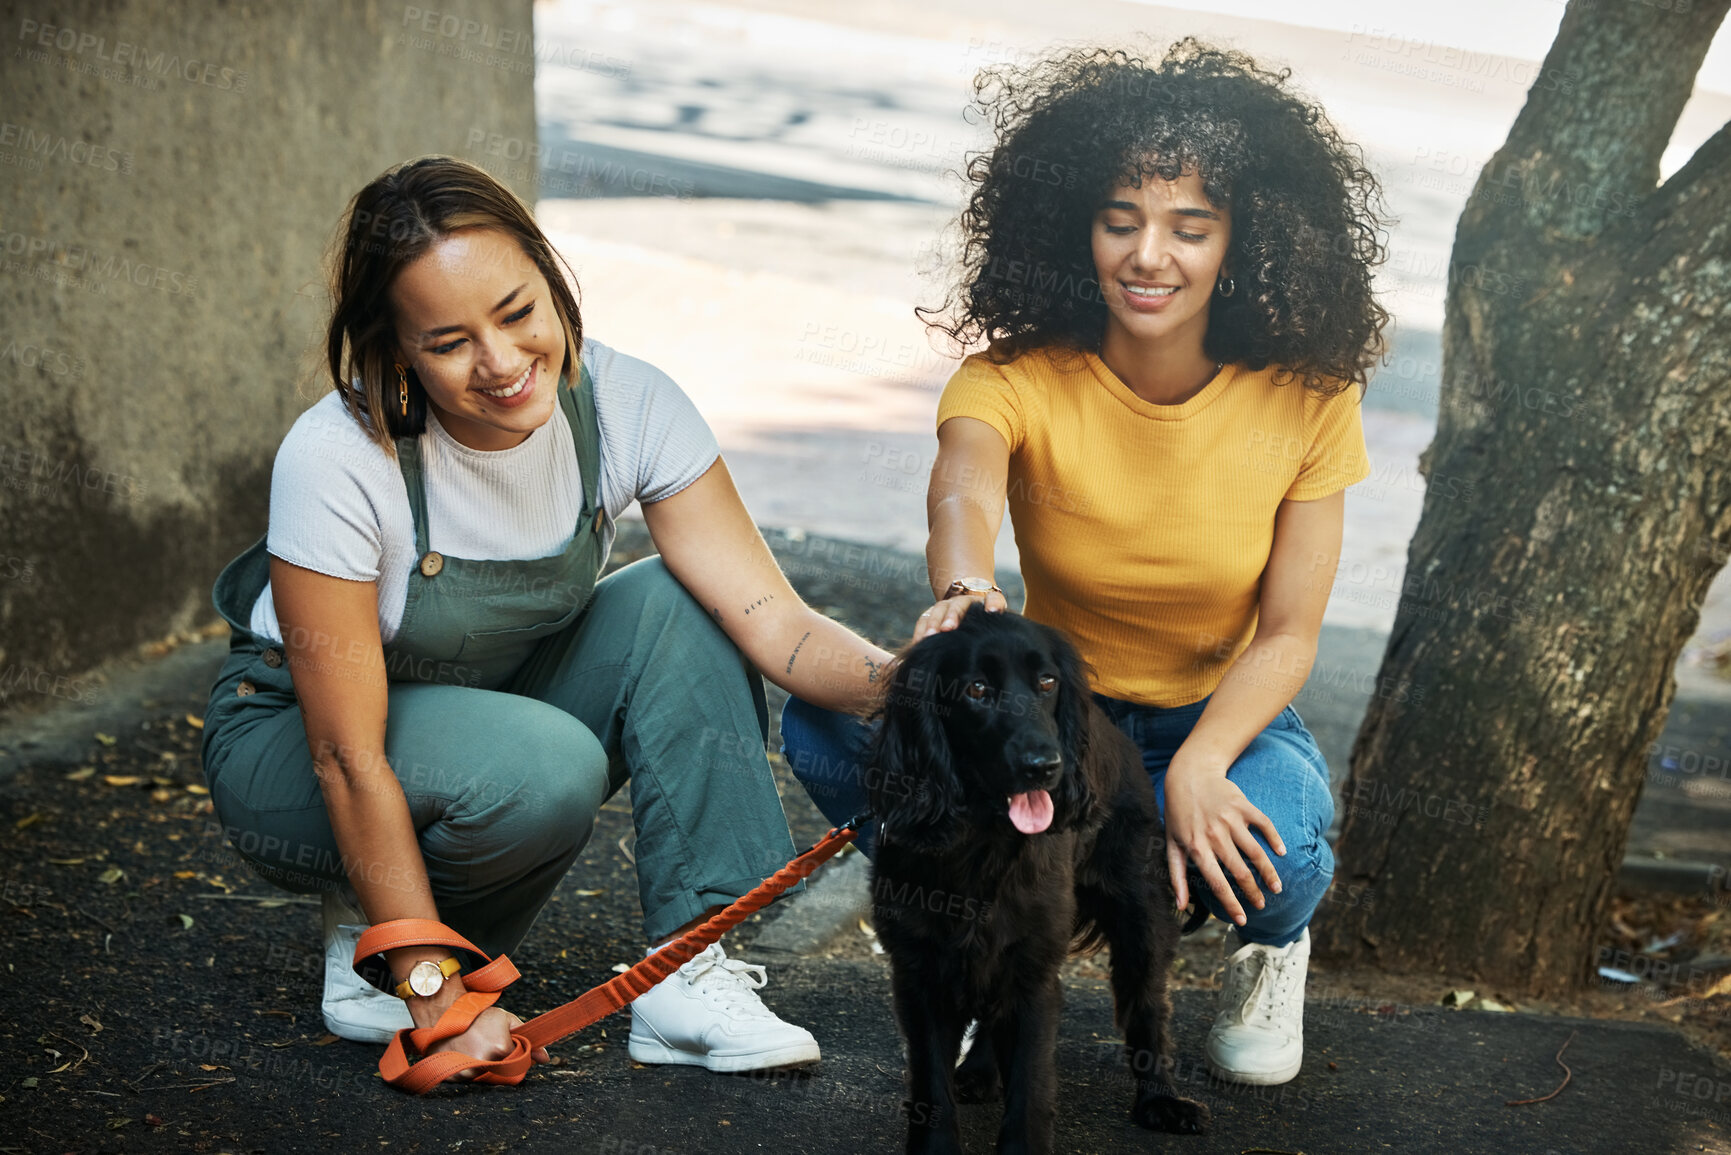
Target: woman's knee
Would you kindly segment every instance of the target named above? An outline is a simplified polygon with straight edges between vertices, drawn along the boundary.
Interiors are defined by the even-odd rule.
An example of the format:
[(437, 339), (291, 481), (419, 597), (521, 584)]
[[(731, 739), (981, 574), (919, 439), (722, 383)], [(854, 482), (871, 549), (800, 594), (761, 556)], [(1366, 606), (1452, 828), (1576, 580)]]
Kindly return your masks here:
[(523, 698), (537, 706), (535, 725), (515, 731), (511, 742), (501, 748), (521, 771), (509, 778), (511, 790), (499, 799), (502, 825), (544, 845), (546, 857), (579, 849), (587, 842), (596, 815), (609, 793), (609, 758), (600, 741), (580, 720), (555, 707)]
[(1266, 731), (1253, 739), (1228, 771), (1228, 779), (1242, 791), (1247, 801), (1270, 820), (1290, 854), (1295, 847), (1314, 857), (1319, 846), (1326, 853), (1325, 833), (1332, 821), (1333, 805), (1325, 771), (1320, 771), (1312, 754), (1286, 736)]
[(1271, 858), (1282, 885), (1280, 893), (1261, 887), (1265, 905), (1259, 910), (1244, 902), (1246, 925), (1240, 934), (1245, 940), (1282, 946), (1299, 938), (1314, 916), (1333, 879), (1334, 863), (1332, 852), (1325, 841), (1319, 841), (1316, 847), (1297, 853), (1289, 847), (1287, 856)]
[[(1334, 856), (1325, 839), (1281, 838), (1286, 854), (1275, 854), (1258, 831), (1254, 837), (1268, 858), (1281, 885), (1278, 893), (1269, 886), (1264, 876), (1247, 857), (1246, 863), (1256, 878), (1263, 905), (1258, 908), (1236, 881), (1227, 876), (1229, 885), (1247, 920), (1239, 935), (1245, 941), (1281, 946), (1296, 940), (1314, 916), (1334, 877)], [(1217, 918), (1230, 920), (1224, 904), (1193, 865), (1188, 875), (1192, 893), (1199, 895)]]
[[(1273, 825), (1284, 854), (1276, 854), (1264, 830), (1253, 826), (1253, 837), (1267, 857), (1282, 885), (1278, 894), (1257, 879), (1265, 905), (1255, 909), (1235, 883), (1233, 887), (1247, 918), (1240, 935), (1246, 940), (1282, 946), (1298, 938), (1309, 923), (1334, 877), (1334, 857), (1325, 835), (1332, 818), (1333, 805), (1325, 773), (1319, 770), (1313, 744), (1270, 730), (1255, 738), (1229, 770), (1228, 777)], [(1215, 908), (1219, 899), (1211, 897), (1210, 906)], [(1223, 916), (1223, 907), (1214, 912)]]
[[(418, 821), (426, 817), (458, 824), (490, 845), (519, 845), (537, 850), (537, 858), (552, 857), (582, 845), (609, 790), (608, 756), (600, 741), (581, 721), (555, 706), (523, 696), (453, 687), (440, 687), (463, 697), (459, 716), (442, 718), (434, 733), (415, 733), (413, 723), (400, 727), (392, 757), (393, 767)], [(440, 741), (440, 737), (462, 733), (461, 741)]]

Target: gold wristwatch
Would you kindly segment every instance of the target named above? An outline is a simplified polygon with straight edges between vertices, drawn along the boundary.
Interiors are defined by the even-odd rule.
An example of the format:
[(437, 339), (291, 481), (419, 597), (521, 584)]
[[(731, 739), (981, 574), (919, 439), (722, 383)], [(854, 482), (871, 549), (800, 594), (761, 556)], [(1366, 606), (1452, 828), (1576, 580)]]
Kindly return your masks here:
[(414, 965), (407, 979), (397, 984), (395, 992), (399, 998), (407, 999), (413, 996), (429, 997), (437, 993), (447, 980), (461, 971), (461, 963), (455, 956), (448, 956), (443, 961), (422, 960)]
[(991, 592), (1003, 592), (992, 580), (979, 578), (958, 578), (951, 583), (940, 600), (946, 600), (964, 594), (973, 596), (984, 597)]

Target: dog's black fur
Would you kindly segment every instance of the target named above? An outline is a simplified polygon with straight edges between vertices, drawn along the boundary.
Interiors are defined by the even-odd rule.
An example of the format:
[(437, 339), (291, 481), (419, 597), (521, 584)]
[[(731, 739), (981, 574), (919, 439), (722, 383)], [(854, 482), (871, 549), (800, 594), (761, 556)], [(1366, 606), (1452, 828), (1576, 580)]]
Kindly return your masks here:
[[(961, 1152), (954, 1102), (1006, 1098), (997, 1150), (1042, 1153), (1054, 1150), (1055, 1051), (1061, 1005), (1060, 967), (1070, 951), (1109, 946), (1116, 1015), (1134, 1082), (1131, 1116), (1142, 1127), (1199, 1134), (1210, 1121), (1205, 1106), (1178, 1096), (1171, 1080), (1167, 977), (1179, 933), (1170, 900), (1161, 823), (1151, 783), (1138, 751), (1091, 699), (1084, 664), (1060, 632), (1013, 614), (975, 608), (956, 627), (910, 646), (893, 668), (869, 762), (872, 812), (883, 821), (872, 878), (874, 922), (892, 965), (894, 1006), (909, 1051), (908, 1153)], [(1048, 790), (1054, 816), (1044, 832), (1024, 835), (1009, 819), (1009, 796), (1033, 789)], [(979, 1021), (974, 1045), (959, 1071), (954, 1065), (968, 1020)]]

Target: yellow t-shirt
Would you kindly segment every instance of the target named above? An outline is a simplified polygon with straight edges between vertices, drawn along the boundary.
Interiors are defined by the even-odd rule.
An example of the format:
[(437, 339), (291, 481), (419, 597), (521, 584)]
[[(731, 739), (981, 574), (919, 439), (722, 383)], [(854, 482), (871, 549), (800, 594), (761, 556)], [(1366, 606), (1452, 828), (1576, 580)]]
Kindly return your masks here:
[(1325, 400), (1298, 384), (1273, 385), (1274, 367), (1255, 372), (1229, 363), (1202, 391), (1180, 405), (1155, 405), (1134, 394), (1095, 354), (1042, 348), (1001, 366), (978, 354), (966, 359), (943, 391), (936, 421), (965, 416), (987, 422), (1010, 446), (1007, 498), (1027, 593), (1025, 615), (1066, 631), (1095, 671), (1094, 690), (1114, 698), (1162, 708), (1191, 703), (1209, 695), (1255, 632), (1261, 579), (1272, 549), (1275, 514), (1281, 501), (1318, 499), (1370, 476), (1356, 386)]

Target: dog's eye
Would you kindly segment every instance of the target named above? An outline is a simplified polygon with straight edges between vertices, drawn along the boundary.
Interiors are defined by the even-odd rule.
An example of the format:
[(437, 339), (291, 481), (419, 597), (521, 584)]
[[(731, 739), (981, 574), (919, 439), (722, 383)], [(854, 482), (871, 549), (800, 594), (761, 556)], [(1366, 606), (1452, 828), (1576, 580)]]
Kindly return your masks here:
[(1059, 680), (1054, 676), (1047, 674), (1042, 674), (1036, 680), (1036, 687), (1038, 691), (1043, 694), (1050, 693), (1056, 689)]
[(967, 697), (976, 701), (981, 700), (986, 696), (988, 689), (986, 683), (981, 680), (975, 680), (967, 685), (964, 691)]

